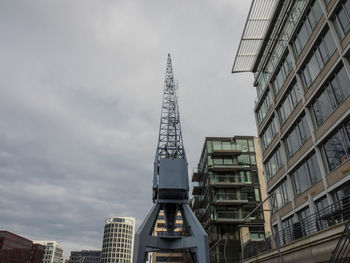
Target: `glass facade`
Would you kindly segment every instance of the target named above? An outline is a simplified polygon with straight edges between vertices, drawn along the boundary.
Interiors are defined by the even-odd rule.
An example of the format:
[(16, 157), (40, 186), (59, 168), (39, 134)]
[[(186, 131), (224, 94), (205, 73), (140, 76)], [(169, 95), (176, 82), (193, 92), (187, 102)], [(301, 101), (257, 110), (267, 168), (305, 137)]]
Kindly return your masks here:
[(324, 87), (319, 95), (315, 97), (314, 101), (311, 106), (313, 114), (315, 125), (317, 127), (319, 127), (332, 113), (344, 100), (350, 93), (350, 82), (344, 67), (342, 66), (340, 70), (333, 75), (330, 80), (325, 83)]
[(310, 136), (310, 131), (309, 127), (307, 123), (306, 117), (304, 114), (293, 126), (289, 133), (288, 134), (285, 139), (286, 149), (288, 158), (289, 158), (294, 155), (294, 154), (306, 141)]
[(345, 0), (347, 1), (341, 1), (341, 2), (335, 15), (333, 20), (334, 22), (335, 27), (340, 38), (343, 38), (349, 32), (350, 28), (350, 0)]
[(339, 127), (333, 135), (324, 142), (322, 146), (324, 157), (326, 161), (326, 167), (328, 172), (332, 171), (337, 167), (344, 162), (349, 159), (350, 155), (350, 120), (349, 120)]
[(309, 58), (303, 65), (301, 75), (305, 89), (308, 89), (316, 78), (334, 52), (336, 48), (336, 46), (330, 31), (328, 29), (321, 37), (317, 45), (313, 48)]
[(279, 116), (281, 124), (283, 124), (288, 118), (293, 111), (294, 109), (301, 99), (300, 93), (298, 85), (296, 81), (294, 81), (291, 86), (290, 88), (285, 94), (280, 105), (277, 109)]
[(263, 120), (267, 113), (271, 105), (271, 99), (270, 90), (268, 90), (266, 94), (262, 100), (262, 101), (261, 105), (257, 108), (257, 114), (256, 112), (258, 124), (260, 124)]
[[(306, 1), (281, 1), (278, 11), (274, 16), (265, 41), (252, 66), (257, 92), (257, 105), (255, 109), (259, 137), (261, 144), (268, 193), (273, 195), (270, 201), (273, 206), (272, 226), (278, 232), (284, 229), (289, 229), (289, 241), (281, 234), (282, 240), (280, 244), (285, 244), (330, 226), (328, 219), (324, 219), (324, 209), (338, 200), (344, 201), (345, 196), (350, 194), (350, 175), (348, 167), (350, 156), (350, 106), (348, 102), (350, 90), (350, 61), (349, 42), (350, 20), (350, 0), (331, 1), (327, 0), (310, 0)], [(332, 196), (328, 203), (327, 197), (330, 192)], [(287, 24), (293, 29), (289, 32)], [(310, 218), (311, 211), (316, 213)], [(246, 28), (244, 32), (251, 30)]]
[(282, 167), (283, 163), (281, 155), (281, 148), (279, 145), (278, 147), (271, 155), (266, 161), (264, 164), (266, 173), (268, 178), (269, 179), (275, 175), (278, 170)]
[(263, 149), (266, 149), (271, 142), (273, 140), (277, 133), (277, 126), (275, 117), (273, 117), (267, 125), (267, 126), (264, 131), (263, 131), (261, 136), (262, 144)]
[(303, 20), (302, 24), (298, 30), (297, 31), (296, 35), (293, 40), (292, 45), (295, 54), (297, 58), (298, 57), (305, 46), (313, 31), (316, 26), (322, 15), (322, 11), (320, 6), (317, 0), (309, 7), (309, 8)]
[(320, 180), (321, 180), (321, 175), (316, 155), (314, 152), (313, 154), (301, 163), (295, 170), (291, 175), (293, 180), (294, 187), (294, 191), (296, 195), (300, 194)]
[(282, 62), (280, 67), (277, 72), (276, 76), (273, 81), (273, 85), (274, 93), (276, 96), (282, 86), (290, 72), (292, 68), (292, 64), (291, 59), (289, 54), (287, 52), (287, 54)]

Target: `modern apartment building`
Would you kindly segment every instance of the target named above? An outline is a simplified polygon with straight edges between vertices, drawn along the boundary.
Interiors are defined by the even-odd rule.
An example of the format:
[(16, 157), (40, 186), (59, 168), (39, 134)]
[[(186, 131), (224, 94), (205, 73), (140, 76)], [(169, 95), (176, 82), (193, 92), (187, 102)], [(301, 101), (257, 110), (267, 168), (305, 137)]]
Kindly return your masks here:
[(71, 251), (71, 254), (69, 259), (69, 263), (100, 263), (101, 257), (101, 250), (84, 250), (80, 251)]
[(63, 250), (60, 246), (60, 244), (56, 241), (34, 241), (34, 244), (39, 244), (45, 246), (45, 250), (44, 257), (42, 262), (45, 263), (61, 263), (63, 260)]
[[(184, 262), (184, 254), (182, 253), (178, 253), (163, 251), (161, 252), (153, 252), (152, 254), (152, 258), (151, 263), (155, 263), (168, 262), (173, 263)], [(166, 236), (165, 220), (164, 211), (160, 211), (154, 230), (154, 234), (155, 236), (159, 236), (165, 234)], [(176, 223), (175, 233), (178, 233), (178, 235), (181, 235), (183, 231), (183, 222), (182, 217), (180, 211), (177, 216)]]
[[(258, 134), (261, 144), (262, 156), (268, 192), (273, 209), (272, 221), (275, 243), (272, 247), (277, 247), (279, 251), (278, 256), (276, 251), (265, 255), (266, 262), (275, 262), (281, 255), (289, 262), (320, 262), (328, 260), (344, 227), (342, 223), (348, 216), (350, 185), (350, 69), (349, 61), (350, 35), (350, 0), (282, 0), (253, 0), (234, 63), (232, 72), (254, 72), (254, 82), (257, 92), (257, 97), (254, 110), (256, 118)], [(265, 262), (260, 254), (260, 259), (252, 262)]]
[(103, 241), (101, 259), (101, 263), (108, 263), (112, 262), (125, 263), (132, 263), (133, 249), (134, 242), (135, 222), (135, 218), (129, 217), (113, 217), (105, 220), (105, 223)]
[[(204, 227), (208, 234), (211, 257), (211, 261), (216, 263), (225, 262), (225, 257), (228, 263), (235, 262), (239, 262), (241, 258), (241, 237), (251, 241), (257, 241), (263, 239), (265, 230), (264, 212), (262, 207), (248, 217), (249, 213), (267, 196), (262, 194), (260, 187), (260, 183), (265, 184), (262, 172), (259, 143), (257, 138), (250, 136), (236, 136), (234, 137), (206, 137), (198, 166), (194, 171), (192, 176), (193, 188), (192, 194), (193, 198), (192, 207), (197, 217)], [(239, 228), (243, 225), (242, 220), (246, 218), (247, 225), (242, 229)], [(259, 183), (259, 178), (263, 181)], [(267, 210), (268, 206), (263, 207)], [(266, 213), (267, 218), (270, 215)], [(269, 228), (267, 224), (267, 232)]]

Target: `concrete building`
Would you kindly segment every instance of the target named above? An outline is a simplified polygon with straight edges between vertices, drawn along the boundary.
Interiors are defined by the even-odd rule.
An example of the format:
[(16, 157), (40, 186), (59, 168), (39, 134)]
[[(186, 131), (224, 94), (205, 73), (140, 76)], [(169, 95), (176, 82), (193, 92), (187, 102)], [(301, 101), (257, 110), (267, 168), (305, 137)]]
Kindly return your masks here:
[(233, 72), (254, 72), (254, 85), (257, 91), (257, 97), (254, 110), (256, 118), (258, 134), (261, 143), (262, 157), (270, 202), (273, 207), (272, 223), (274, 235), (270, 245), (265, 247), (266, 253), (259, 253), (259, 258), (252, 257), (246, 262), (279, 262), (282, 256), (286, 262), (319, 262), (328, 261), (344, 227), (342, 222), (348, 217), (350, 185), (350, 74), (349, 56), (350, 40), (350, 0), (304, 0), (300, 1), (290, 0), (283, 1), (277, 0), (253, 0), (234, 63)]
[[(155, 263), (168, 262), (173, 263), (184, 262), (184, 254), (182, 253), (175, 253), (163, 251), (164, 252), (153, 252), (151, 258), (151, 263)], [(165, 221), (164, 211), (160, 211), (154, 230), (154, 234), (155, 236), (159, 236), (163, 234), (166, 234)], [(180, 211), (177, 215), (175, 232), (179, 234), (180, 236), (183, 231), (183, 222), (182, 217)]]
[(108, 263), (112, 262), (125, 263), (132, 263), (134, 241), (135, 227), (135, 218), (129, 217), (114, 217), (106, 219), (105, 223), (103, 241), (101, 259), (101, 263)]
[(39, 244), (45, 246), (45, 250), (44, 257), (42, 262), (45, 263), (61, 263), (63, 258), (63, 249), (61, 248), (59, 243), (55, 241), (34, 241), (35, 244)]
[[(265, 185), (260, 157), (260, 151), (258, 139), (251, 136), (237, 136), (233, 137), (206, 137), (199, 163), (192, 176), (193, 188), (192, 194), (193, 198), (192, 208), (208, 234), (209, 243), (211, 255), (211, 262), (225, 262), (225, 257), (228, 263), (235, 262), (239, 262), (241, 258), (241, 237), (251, 242), (260, 241), (265, 237), (265, 229), (264, 211), (262, 207), (248, 217), (246, 221), (247, 225), (240, 229), (242, 222), (249, 214), (262, 200), (266, 198), (266, 194), (262, 194), (260, 184)], [(268, 209), (267, 202), (265, 204), (266, 211)], [(267, 223), (266, 231), (270, 231)], [(267, 212), (266, 217), (270, 215)]]
[(69, 263), (100, 263), (101, 257), (101, 250), (84, 250), (80, 251), (71, 251), (71, 254), (69, 259)]

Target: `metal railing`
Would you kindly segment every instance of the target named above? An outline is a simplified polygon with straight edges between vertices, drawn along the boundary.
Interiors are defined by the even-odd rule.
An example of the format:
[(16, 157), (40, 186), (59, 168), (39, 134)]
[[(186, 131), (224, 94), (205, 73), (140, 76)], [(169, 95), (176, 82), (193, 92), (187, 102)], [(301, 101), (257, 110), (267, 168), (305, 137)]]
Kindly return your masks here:
[(262, 241), (254, 241), (250, 240), (243, 245), (244, 246), (243, 251), (244, 249), (243, 257), (246, 258), (257, 255), (261, 253), (287, 244), (316, 232), (320, 231), (334, 225), (345, 221), (350, 219), (350, 196), (346, 196), (341, 200), (313, 214), (302, 220), (293, 224), (274, 234), (273, 239), (272, 236), (266, 238)]
[(330, 259), (329, 263), (337, 263), (350, 262), (350, 222), (348, 222), (338, 243), (335, 249), (332, 253), (331, 259)]

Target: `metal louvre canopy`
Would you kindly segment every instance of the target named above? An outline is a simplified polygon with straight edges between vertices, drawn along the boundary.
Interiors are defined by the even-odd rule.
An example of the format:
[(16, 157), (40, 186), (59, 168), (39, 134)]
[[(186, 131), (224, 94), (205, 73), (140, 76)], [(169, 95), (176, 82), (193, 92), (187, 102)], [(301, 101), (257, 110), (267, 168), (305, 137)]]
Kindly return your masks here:
[(259, 53), (260, 48), (264, 40), (267, 31), (276, 8), (280, 0), (252, 0), (252, 2), (245, 25), (238, 49), (234, 62), (232, 73), (241, 72), (252, 72), (254, 64)]

